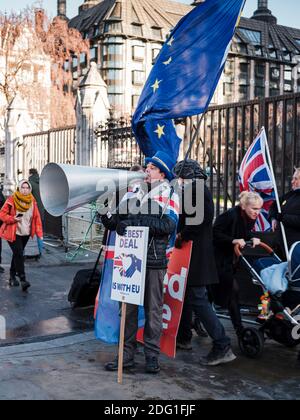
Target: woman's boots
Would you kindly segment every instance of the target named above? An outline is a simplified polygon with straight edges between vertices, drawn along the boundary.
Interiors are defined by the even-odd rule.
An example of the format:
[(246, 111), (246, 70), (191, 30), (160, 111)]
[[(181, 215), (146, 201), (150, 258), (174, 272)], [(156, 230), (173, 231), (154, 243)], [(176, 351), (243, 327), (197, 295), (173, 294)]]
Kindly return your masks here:
[(19, 281), (17, 279), (15, 274), (11, 273), (10, 272), (9, 285), (11, 287), (19, 287), (20, 285)]
[(27, 282), (25, 277), (21, 277), (20, 279), (22, 291), (25, 292), (31, 287), (31, 285), (28, 281)]
[(23, 292), (26, 292), (31, 286), (31, 285), (26, 279), (24, 275), (24, 277), (20, 277), (20, 284), (16, 277), (16, 274), (12, 273), (10, 273), (9, 286), (12, 287), (19, 287), (21, 282), (21, 287)]

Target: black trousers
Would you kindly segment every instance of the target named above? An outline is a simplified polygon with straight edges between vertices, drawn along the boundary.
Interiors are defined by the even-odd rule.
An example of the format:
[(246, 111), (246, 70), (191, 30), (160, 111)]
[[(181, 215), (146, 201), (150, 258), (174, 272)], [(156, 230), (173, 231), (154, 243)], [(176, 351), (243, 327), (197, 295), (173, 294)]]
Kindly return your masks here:
[(12, 242), (8, 242), (9, 245), (13, 253), (13, 255), (11, 263), (11, 267), (10, 269), (11, 275), (18, 275), (21, 279), (25, 279), (25, 272), (24, 255), (24, 251), (30, 237), (28, 236), (20, 236), (16, 235), (16, 241), (11, 243)]
[(228, 307), (232, 323), (236, 331), (242, 330), (243, 326), (243, 325), (241, 313), (239, 292), (240, 290), (238, 282), (235, 278), (233, 282), (232, 292)]
[(213, 341), (215, 347), (221, 350), (225, 349), (232, 344), (229, 337), (226, 336), (225, 330), (218, 318), (209, 301), (206, 287), (187, 287), (181, 322), (178, 335), (178, 341), (185, 342), (191, 341), (192, 337), (192, 331), (191, 331), (193, 311), (196, 316), (201, 322)]
[(213, 297), (214, 302), (219, 305), (229, 310), (229, 314), (231, 318), (232, 323), (236, 331), (242, 330), (243, 326), (240, 305), (240, 296), (239, 298), (240, 290), (239, 283), (235, 277), (235, 273), (233, 272), (224, 273), (222, 270), (222, 274), (219, 275), (220, 280), (220, 284), (211, 286), (211, 290)]

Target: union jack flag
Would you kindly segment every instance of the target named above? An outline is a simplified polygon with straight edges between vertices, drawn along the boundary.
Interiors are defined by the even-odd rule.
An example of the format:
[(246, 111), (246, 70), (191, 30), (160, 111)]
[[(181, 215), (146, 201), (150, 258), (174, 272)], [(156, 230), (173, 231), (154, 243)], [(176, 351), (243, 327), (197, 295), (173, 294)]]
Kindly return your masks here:
[(125, 272), (123, 263), (123, 259), (122, 256), (119, 256), (114, 258), (114, 269), (118, 269), (120, 272), (120, 274), (123, 278)]
[(240, 192), (249, 191), (258, 193), (264, 201), (264, 205), (261, 213), (260, 214), (255, 227), (255, 231), (265, 232), (271, 230), (271, 225), (268, 216), (270, 208), (275, 200), (275, 187), (273, 180), (266, 153), (267, 139), (265, 129), (263, 128), (248, 150), (242, 162), (239, 173)]

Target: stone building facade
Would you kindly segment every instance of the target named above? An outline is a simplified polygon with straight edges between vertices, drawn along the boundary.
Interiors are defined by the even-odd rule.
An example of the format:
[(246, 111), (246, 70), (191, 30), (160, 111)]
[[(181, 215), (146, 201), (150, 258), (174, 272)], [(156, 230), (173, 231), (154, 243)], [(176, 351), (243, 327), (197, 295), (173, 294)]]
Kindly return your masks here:
[(3, 38), (0, 50), (0, 81), (1, 85), (0, 94), (0, 143), (3, 144), (5, 135), (5, 121), (7, 120), (8, 110), (12, 100), (17, 96), (22, 98), (28, 114), (24, 128), (24, 133), (46, 130), (50, 129), (50, 103), (51, 81), (51, 59), (45, 54), (41, 43), (32, 26), (24, 26), (16, 37), (14, 43), (8, 45)]

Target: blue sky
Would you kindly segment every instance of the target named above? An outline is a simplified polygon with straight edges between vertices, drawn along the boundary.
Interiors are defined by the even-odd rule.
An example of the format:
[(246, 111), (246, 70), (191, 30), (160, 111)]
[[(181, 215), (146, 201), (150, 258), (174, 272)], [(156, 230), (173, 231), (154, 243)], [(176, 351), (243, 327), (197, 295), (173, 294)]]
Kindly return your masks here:
[[(281, 0), (269, 0), (269, 6), (272, 11), (278, 18), (280, 24), (297, 28), (300, 28), (300, 22), (299, 18), (300, 14), (300, 4), (299, 0), (285, 0), (284, 2)], [(35, 2), (32, 0), (0, 0), (0, 11), (15, 9), (17, 11), (25, 7), (25, 6), (34, 4), (38, 6), (42, 3), (45, 8), (52, 17), (56, 15), (57, 0), (46, 0)], [(68, 16), (71, 17), (77, 14), (78, 6), (83, 3), (83, 0), (67, 0)], [(252, 15), (257, 6), (257, 0), (247, 0), (244, 14), (247, 18)], [(182, 2), (188, 4), (192, 3), (192, 0), (182, 0)]]

